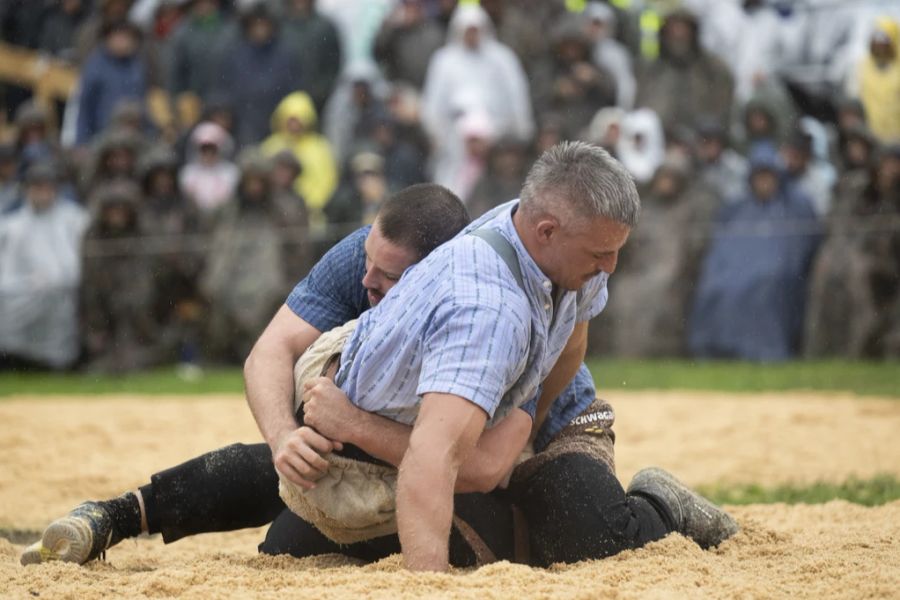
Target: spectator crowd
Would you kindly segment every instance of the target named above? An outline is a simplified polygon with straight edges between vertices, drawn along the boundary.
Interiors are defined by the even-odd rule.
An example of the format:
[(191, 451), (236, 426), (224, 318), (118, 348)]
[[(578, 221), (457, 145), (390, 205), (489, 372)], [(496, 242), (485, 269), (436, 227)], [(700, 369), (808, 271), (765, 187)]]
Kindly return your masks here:
[[(179, 362), (189, 365), (240, 361), (289, 291), (331, 242), (373, 219), (383, 198), (415, 182), (436, 181), (458, 194), (474, 218), (517, 196), (530, 163), (560, 140), (581, 139), (604, 147), (627, 167), (640, 188), (644, 210), (611, 280), (609, 306), (591, 328), (592, 350), (630, 357), (687, 356), (775, 361), (799, 357), (900, 357), (900, 9), (889, 2), (722, 0), (459, 0), (0, 0), (0, 39), (78, 69), (78, 84), (64, 103), (48, 103), (13, 83), (0, 84), (0, 366), (34, 366), (118, 371)], [(828, 36), (847, 42), (820, 52)]]

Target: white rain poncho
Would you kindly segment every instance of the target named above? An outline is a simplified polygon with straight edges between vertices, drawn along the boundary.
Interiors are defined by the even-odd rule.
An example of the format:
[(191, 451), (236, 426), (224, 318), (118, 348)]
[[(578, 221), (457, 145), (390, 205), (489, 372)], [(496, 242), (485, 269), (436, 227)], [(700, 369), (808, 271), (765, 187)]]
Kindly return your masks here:
[(88, 222), (88, 216), (82, 208), (72, 202), (57, 200), (49, 209), (38, 212), (28, 205), (0, 221), (0, 352), (59, 368), (68, 366), (77, 358), (79, 350), (78, 319), (78, 295), (81, 276), (81, 244)]
[[(458, 131), (457, 121), (465, 115), (474, 112), (486, 113), (492, 123), (497, 138), (508, 137), (521, 141), (529, 141), (535, 130), (527, 78), (520, 62), (512, 50), (495, 39), (493, 27), (486, 12), (477, 5), (460, 5), (451, 20), (447, 44), (434, 54), (429, 64), (422, 96), (421, 113), (423, 126), (434, 144), (433, 169), (436, 180), (441, 173), (456, 172), (464, 161), (464, 141)], [(471, 26), (480, 31), (480, 41), (477, 49), (468, 49), (463, 40), (465, 32)]]

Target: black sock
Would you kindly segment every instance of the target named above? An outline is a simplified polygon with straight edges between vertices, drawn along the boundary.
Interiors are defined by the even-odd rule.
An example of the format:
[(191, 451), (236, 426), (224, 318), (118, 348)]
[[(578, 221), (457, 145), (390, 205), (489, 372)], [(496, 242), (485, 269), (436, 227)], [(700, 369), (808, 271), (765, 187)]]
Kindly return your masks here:
[(139, 487), (144, 503), (145, 515), (149, 534), (161, 533), (161, 529), (156, 497), (154, 492), (152, 483)]
[(114, 531), (120, 539), (135, 537), (141, 534), (141, 516), (140, 505), (137, 498), (134, 493), (129, 492), (113, 499), (99, 502), (107, 511), (110, 515), (112, 519)]

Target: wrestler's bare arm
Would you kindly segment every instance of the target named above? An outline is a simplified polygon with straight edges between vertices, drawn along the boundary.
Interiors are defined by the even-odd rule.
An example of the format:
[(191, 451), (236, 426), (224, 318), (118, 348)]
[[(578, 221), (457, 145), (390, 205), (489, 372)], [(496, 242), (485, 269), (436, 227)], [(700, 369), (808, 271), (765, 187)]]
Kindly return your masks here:
[(584, 359), (587, 347), (588, 321), (576, 324), (565, 347), (548, 375), (542, 383), (542, 393), (539, 400), (533, 427), (533, 433), (535, 434), (546, 418), (553, 401), (557, 398), (573, 379)]
[(261, 433), (273, 452), (273, 462), (280, 472), (293, 482), (304, 487), (310, 487), (321, 471), (323, 461), (317, 453), (326, 453), (334, 449), (334, 444), (311, 431), (298, 429), (294, 416), (294, 389), (293, 366), (300, 356), (322, 333), (298, 316), (288, 306), (283, 305), (260, 336), (250, 353), (244, 365), (244, 377), (247, 400)]
[(400, 465), (397, 487), (397, 514), (398, 532), (405, 565), (408, 569), (418, 571), (446, 571), (449, 566), (449, 538), (453, 512), (453, 492), (460, 464), (471, 454), (484, 427), (487, 416), (483, 409), (461, 397), (442, 393), (426, 393), (424, 397), (406, 452)]
[[(305, 384), (304, 420), (327, 438), (355, 445), (371, 455), (395, 466), (399, 466), (408, 447), (412, 427), (360, 409), (350, 403), (346, 395), (327, 378), (315, 378)], [(455, 488), (456, 493), (487, 492), (497, 487), (510, 472), (528, 440), (532, 423), (531, 415), (522, 410), (514, 410), (497, 425), (483, 432), (471, 454), (460, 466)]]

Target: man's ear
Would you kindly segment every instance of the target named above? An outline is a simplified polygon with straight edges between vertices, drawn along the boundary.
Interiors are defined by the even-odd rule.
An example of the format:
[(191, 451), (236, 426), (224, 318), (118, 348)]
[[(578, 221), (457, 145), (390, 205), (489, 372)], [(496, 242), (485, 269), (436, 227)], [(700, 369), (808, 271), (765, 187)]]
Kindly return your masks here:
[(539, 219), (535, 227), (535, 231), (538, 243), (545, 245), (548, 244), (552, 241), (553, 237), (559, 235), (560, 231), (560, 222), (554, 217), (550, 216), (546, 216)]

